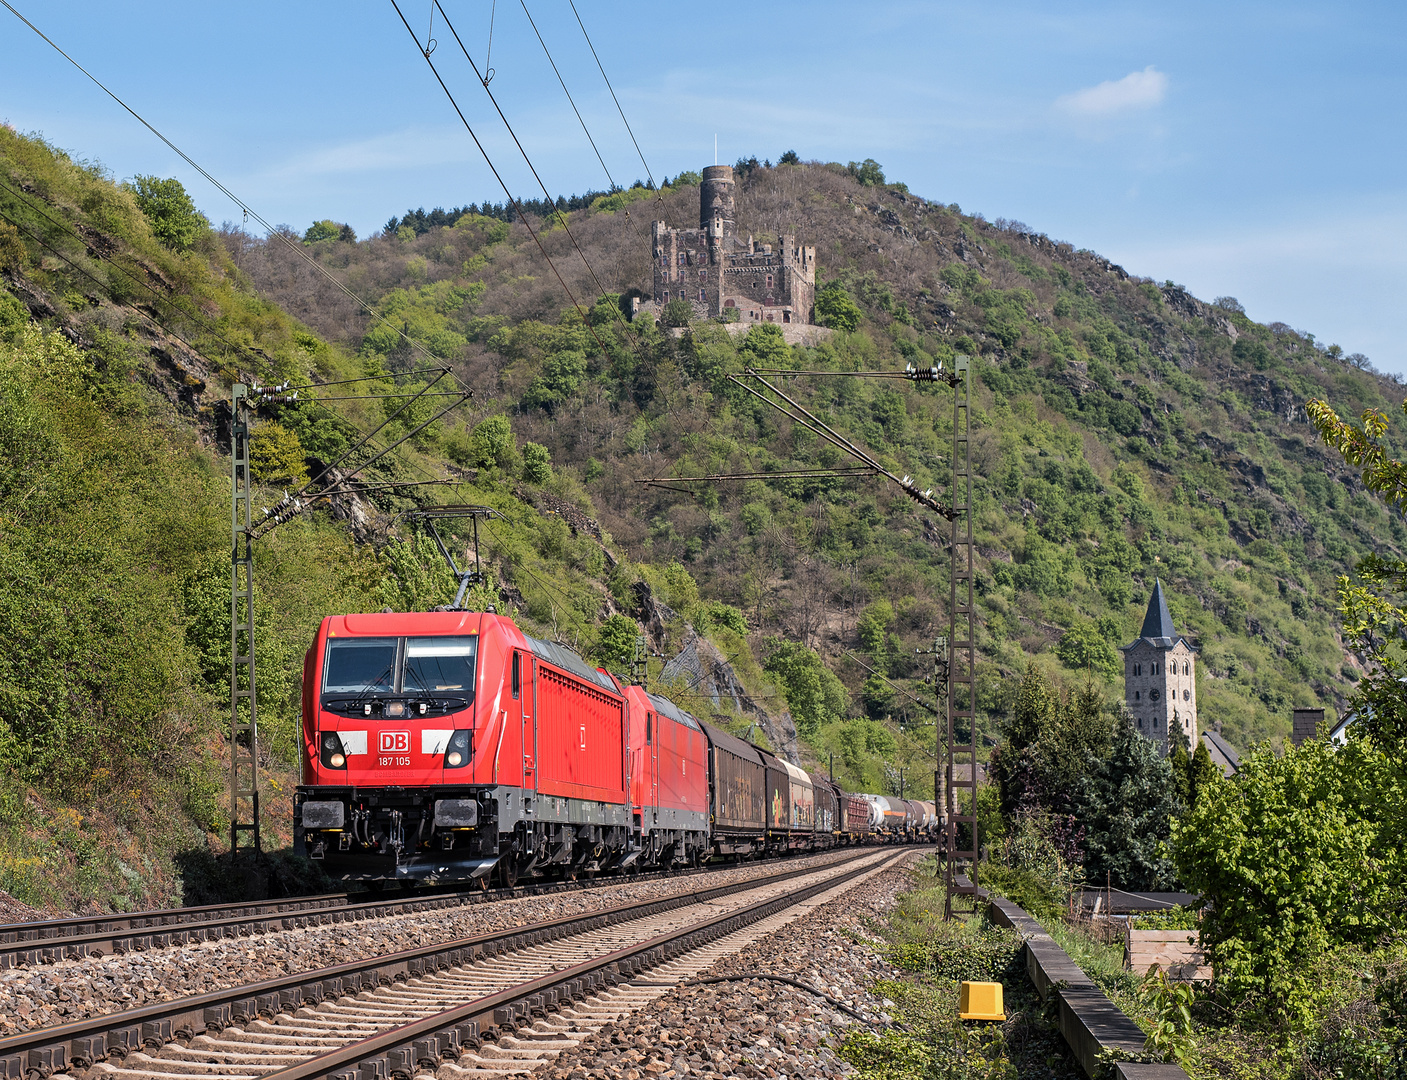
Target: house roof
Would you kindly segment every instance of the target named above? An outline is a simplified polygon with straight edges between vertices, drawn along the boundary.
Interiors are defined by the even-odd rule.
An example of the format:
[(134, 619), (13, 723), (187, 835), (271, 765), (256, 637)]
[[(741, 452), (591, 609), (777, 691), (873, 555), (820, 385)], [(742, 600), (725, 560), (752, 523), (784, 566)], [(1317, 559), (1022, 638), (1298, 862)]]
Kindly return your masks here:
[(1150, 597), (1149, 603), (1139, 638), (1122, 648), (1126, 650), (1143, 643), (1161, 648), (1171, 648), (1181, 640), (1189, 649), (1193, 649), (1190, 643), (1176, 634), (1172, 618), (1160, 579), (1155, 579), (1155, 586)]
[(1201, 734), (1202, 741), (1207, 748), (1212, 761), (1228, 777), (1235, 775), (1239, 770), (1239, 755), (1220, 735), (1213, 731), (1203, 730)]

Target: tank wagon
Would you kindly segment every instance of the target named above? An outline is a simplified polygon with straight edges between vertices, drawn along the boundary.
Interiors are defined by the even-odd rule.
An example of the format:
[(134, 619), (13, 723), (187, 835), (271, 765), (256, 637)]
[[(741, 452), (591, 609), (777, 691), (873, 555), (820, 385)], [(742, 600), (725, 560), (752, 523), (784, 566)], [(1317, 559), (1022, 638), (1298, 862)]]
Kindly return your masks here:
[(695, 865), (706, 859), (757, 857), (845, 844), (927, 840), (929, 811), (881, 796), (853, 794), (682, 710), (666, 697), (623, 683), (563, 646), (533, 638), (506, 617), (491, 613), (449, 612), (337, 615), (323, 620), (303, 661), (303, 777), (294, 798), (295, 851), (322, 862), (330, 875), (346, 879), (498, 880), (509, 885), (524, 875), (567, 876), (638, 868)]

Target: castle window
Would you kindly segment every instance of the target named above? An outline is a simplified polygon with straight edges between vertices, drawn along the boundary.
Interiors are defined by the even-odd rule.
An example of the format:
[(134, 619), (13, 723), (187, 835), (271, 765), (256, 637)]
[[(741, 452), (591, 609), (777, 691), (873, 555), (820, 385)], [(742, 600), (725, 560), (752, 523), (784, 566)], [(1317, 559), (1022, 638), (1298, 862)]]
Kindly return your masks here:
[(1185, 689), (1184, 689), (1183, 693), (1183, 697), (1185, 701), (1190, 700), (1190, 691)]
[(1184, 662), (1183, 667), (1183, 674), (1186, 675), (1190, 674), (1190, 666), (1188, 662)]
[(1137, 722), (1139, 730), (1143, 730), (1144, 726), (1143, 718), (1139, 718)]
[(677, 258), (677, 264), (682, 267), (682, 266), (686, 265), (686, 254), (683, 252), (679, 252)]
[(708, 272), (706, 268), (704, 269), (700, 269), (699, 273), (699, 277), (701, 281), (707, 280)]
[(1134, 701), (1141, 701), (1141, 691), (1136, 690), (1134, 693)]
[(699, 291), (699, 299), (702, 303), (706, 301), (706, 290), (701, 288)]
[(1151, 689), (1150, 692), (1149, 697), (1151, 701), (1157, 701), (1159, 698), (1159, 691), (1156, 689)]
[(1158, 664), (1154, 662), (1150, 664), (1150, 674), (1154, 675), (1158, 675)]
[(766, 275), (766, 282), (769, 289), (773, 287), (773, 275)]

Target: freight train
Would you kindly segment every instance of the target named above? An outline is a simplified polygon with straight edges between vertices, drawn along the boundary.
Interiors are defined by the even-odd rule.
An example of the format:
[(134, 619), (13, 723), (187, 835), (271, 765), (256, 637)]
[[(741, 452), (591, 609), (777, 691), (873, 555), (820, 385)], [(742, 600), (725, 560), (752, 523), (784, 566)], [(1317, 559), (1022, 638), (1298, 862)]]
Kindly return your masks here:
[(940, 822), (933, 803), (850, 793), (690, 714), (663, 696), (623, 683), (563, 646), (532, 638), (506, 617), (491, 613), (445, 611), (325, 617), (305, 658), (302, 697), (303, 773), (294, 801), (295, 852), (322, 862), (329, 875), (348, 880), (489, 880), (511, 885), (524, 875), (570, 876), (687, 865), (868, 842), (917, 842), (937, 839)]

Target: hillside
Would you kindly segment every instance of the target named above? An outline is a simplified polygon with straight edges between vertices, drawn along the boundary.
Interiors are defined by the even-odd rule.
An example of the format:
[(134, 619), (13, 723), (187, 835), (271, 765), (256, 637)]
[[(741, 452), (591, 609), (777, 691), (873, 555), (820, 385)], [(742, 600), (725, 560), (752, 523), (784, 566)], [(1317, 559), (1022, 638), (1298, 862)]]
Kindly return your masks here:
[[(960, 350), (979, 356), (975, 428), (986, 708), (1000, 713), (1003, 685), (1033, 657), (1054, 653), (1067, 669), (1117, 675), (1115, 647), (1134, 638), (1155, 575), (1168, 583), (1176, 622), (1202, 649), (1201, 715), (1239, 746), (1286, 733), (1294, 705), (1343, 707), (1356, 674), (1336, 635), (1334, 581), (1367, 551), (1401, 545), (1402, 531), (1314, 439), (1301, 405), (1321, 395), (1346, 414), (1396, 405), (1401, 386), (1304, 332), (1252, 323), (1230, 297), (1206, 304), (1173, 283), (1134, 278), (1107, 260), (1002, 220), (994, 223), (910, 194), (903, 185), (861, 184), (862, 170), (813, 163), (744, 169), (736, 214), (740, 230), (772, 243), (783, 230), (819, 247), (822, 280), (841, 285), (863, 310), (861, 326), (820, 348), (766, 356), (767, 363), (839, 370), (924, 365)], [(746, 611), (756, 644), (775, 634), (819, 650), (860, 704), (864, 672), (843, 654), (879, 644), (895, 677), (919, 673), (911, 655), (942, 629), (946, 585), (941, 524), (896, 493), (846, 483), (720, 485), (692, 497), (630, 483), (640, 477), (802, 466), (832, 459), (721, 381), (747, 354), (713, 325), (695, 326), (685, 341), (612, 327), (610, 361), (581, 334), (522, 226), (470, 214), (448, 228), (415, 211), (386, 233), (358, 244), (328, 240), (310, 245), (317, 256), (439, 346), (525, 437), (545, 443), (583, 481), (604, 526), (637, 559), (682, 561), (708, 595)], [(902, 471), (943, 487), (950, 405), (935, 392), (825, 379), (796, 381), (799, 396)], [(637, 189), (572, 216), (571, 231), (610, 290), (650, 289), (649, 220), (692, 223), (698, 198), (688, 179), (657, 194)], [(365, 357), (386, 353), (346, 307), (308, 284), (283, 246), (225, 234), (257, 288)], [(593, 295), (586, 269), (560, 227), (543, 238), (573, 289)], [(865, 610), (883, 623), (892, 641), (859, 636)], [(892, 710), (893, 702), (867, 701), (872, 715)]]
[[(386, 316), (373, 321), (280, 243), (212, 229), (160, 181), (118, 187), (99, 167), (73, 162), (40, 141), (0, 129), (0, 619), (0, 761), (0, 889), (53, 906), (105, 895), (124, 907), (218, 893), (228, 649), (228, 384), (367, 381), (262, 414), (260, 470), (270, 504), (392, 414), (432, 358), (447, 364), (476, 398), (383, 459), (363, 479), (439, 484), (336, 501), (275, 530), (258, 548), (259, 671), (271, 842), (286, 842), (301, 653), (323, 613), (446, 603), (453, 591), (430, 545), (393, 521), (416, 501), (490, 504), (504, 515), (482, 534), (493, 585), (476, 599), (510, 606), (527, 627), (618, 667), (635, 620), (670, 667), (650, 670), (691, 708), (784, 745), (800, 729), (800, 757), (854, 787), (890, 789), (930, 772), (932, 728), (922, 711), (865, 669), (877, 669), (917, 698), (932, 699), (914, 654), (945, 627), (943, 524), (897, 492), (844, 480), (716, 485), (691, 495), (635, 485), (640, 477), (792, 468), (835, 459), (725, 381), (746, 362), (838, 370), (925, 364), (963, 350), (978, 357), (974, 407), (984, 712), (1001, 716), (1014, 675), (1034, 660), (1117, 692), (1114, 646), (1133, 638), (1154, 575), (1168, 586), (1177, 622), (1201, 648), (1200, 714), (1239, 746), (1285, 732), (1293, 704), (1342, 705), (1355, 675), (1336, 638), (1333, 583), (1364, 552), (1401, 543), (1400, 530), (1314, 441), (1300, 405), (1322, 395), (1343, 412), (1392, 405), (1401, 389), (1302, 334), (1128, 275), (1092, 254), (815, 163), (751, 169), (739, 185), (738, 226), (766, 243), (790, 231), (819, 248), (821, 272), (859, 305), (859, 325), (808, 351), (698, 323), (682, 338), (640, 322), (627, 326), (573, 248), (573, 237), (610, 293), (649, 288), (649, 219), (689, 224), (698, 212), (692, 180), (600, 198), (541, 236), (569, 285), (589, 302), (584, 325), (521, 225), (473, 212), (440, 226), (422, 217), (365, 242), (323, 222), (304, 248)], [(894, 467), (942, 490), (951, 404), (946, 392), (841, 379), (795, 381), (802, 399)], [(395, 419), (378, 438), (386, 446), (432, 412)], [(393, 325), (424, 346), (412, 353)]]

